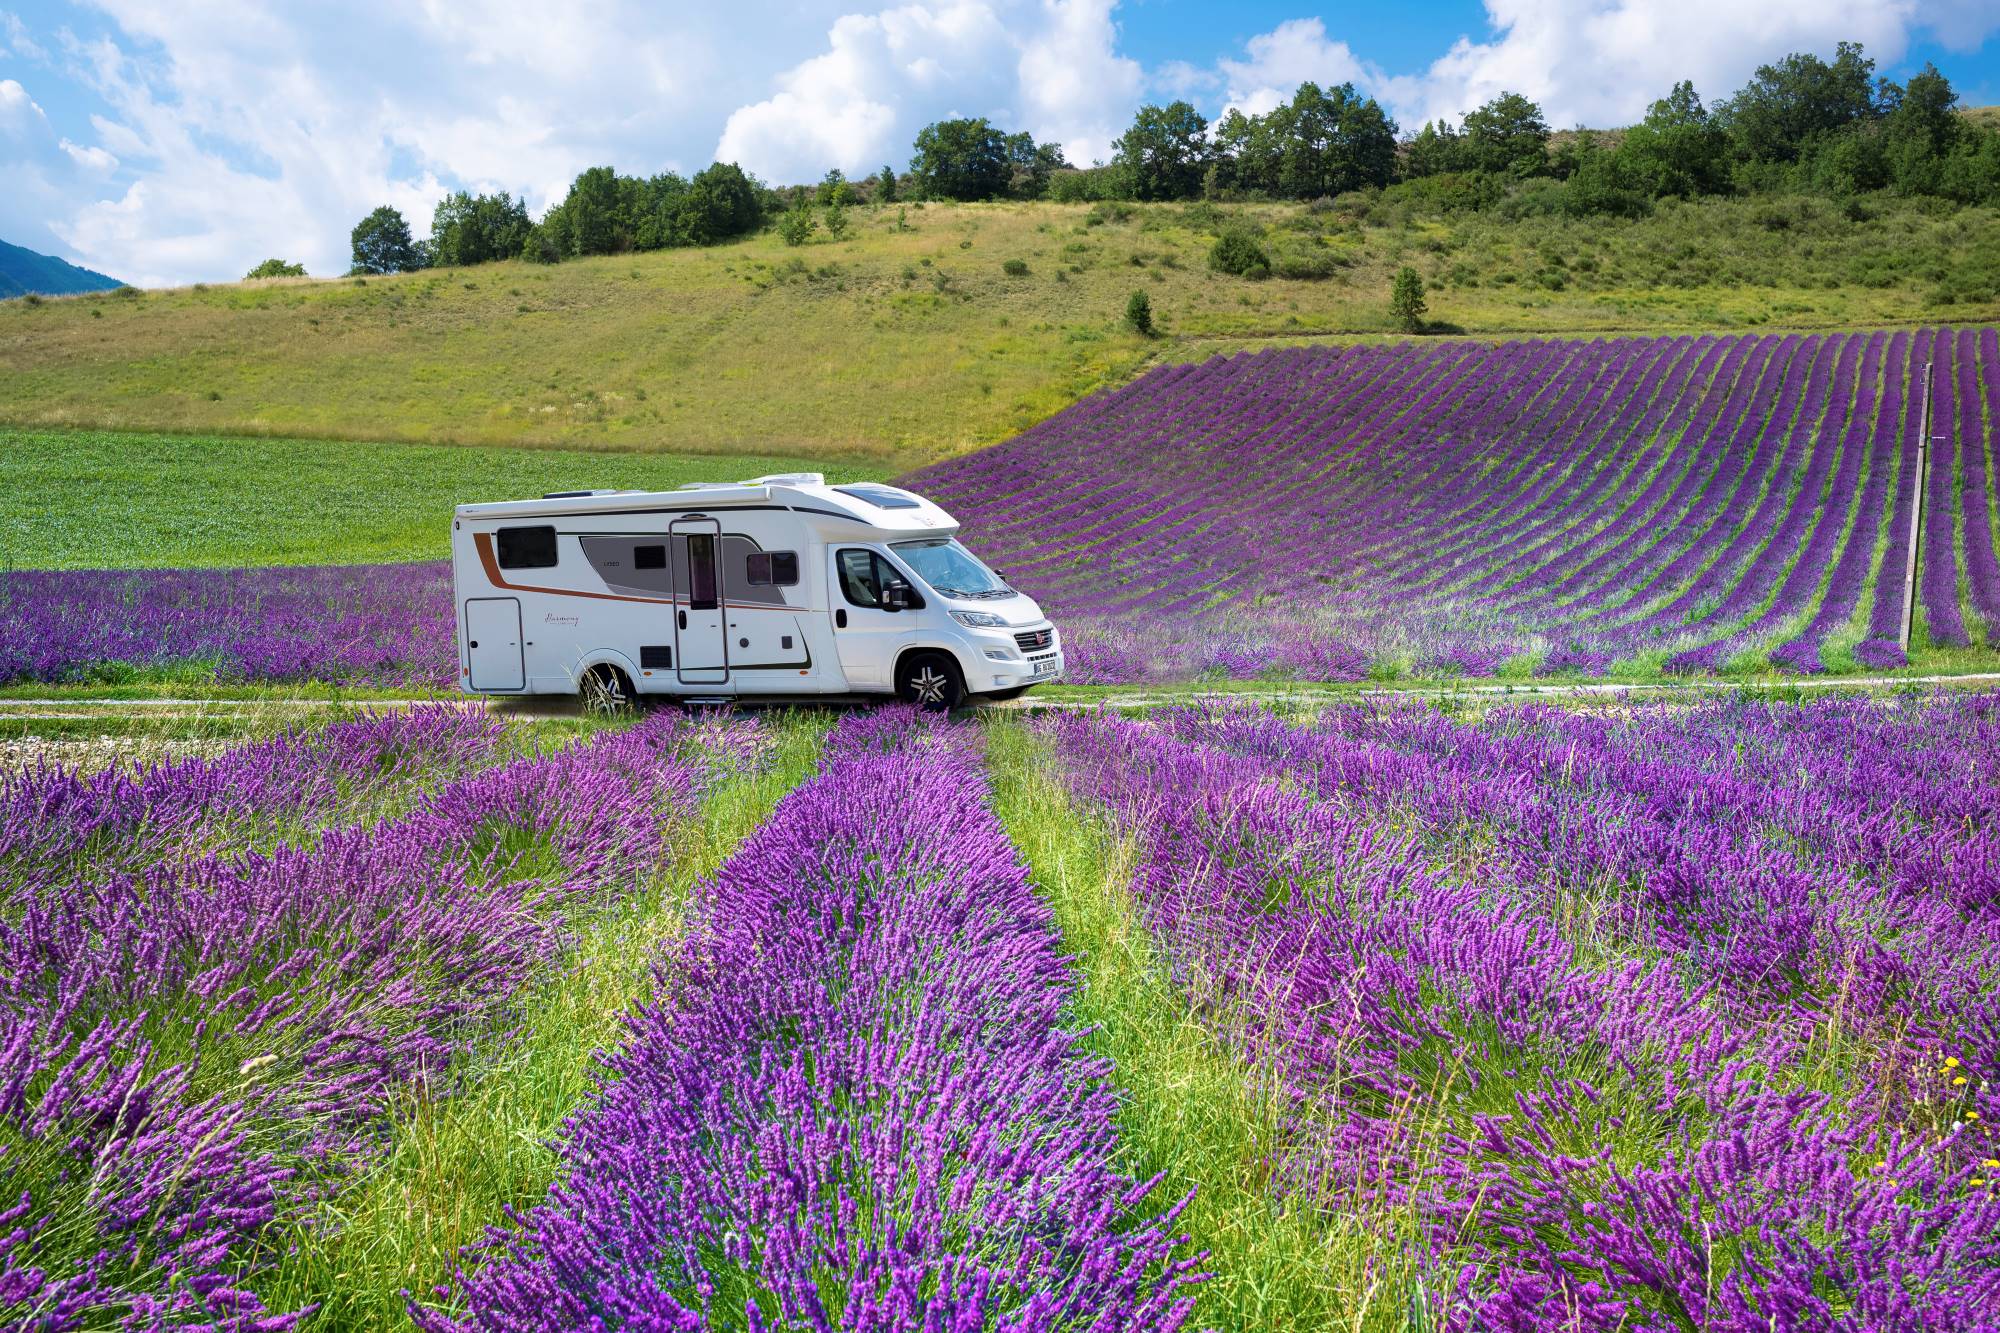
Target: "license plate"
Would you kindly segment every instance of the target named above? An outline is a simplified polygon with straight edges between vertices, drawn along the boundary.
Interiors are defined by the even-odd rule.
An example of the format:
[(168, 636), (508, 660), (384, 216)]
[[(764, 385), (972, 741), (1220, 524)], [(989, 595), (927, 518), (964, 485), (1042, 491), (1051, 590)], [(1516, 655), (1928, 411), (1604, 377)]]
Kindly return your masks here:
[(1033, 664), (1032, 679), (1041, 679), (1055, 675), (1057, 670), (1057, 663), (1052, 661)]

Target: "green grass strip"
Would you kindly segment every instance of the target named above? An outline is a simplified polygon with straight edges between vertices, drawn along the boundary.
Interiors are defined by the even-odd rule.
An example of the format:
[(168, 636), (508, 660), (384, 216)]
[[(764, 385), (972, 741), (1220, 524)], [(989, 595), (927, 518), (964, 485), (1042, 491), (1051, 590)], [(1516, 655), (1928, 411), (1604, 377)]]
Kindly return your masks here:
[(1073, 960), (1077, 990), (1073, 1011), (1093, 1052), (1112, 1061), (1122, 1101), (1119, 1125), (1127, 1169), (1140, 1179), (1164, 1172), (1157, 1199), (1197, 1192), (1183, 1219), (1196, 1246), (1208, 1249), (1211, 1279), (1199, 1289), (1192, 1327), (1271, 1330), (1402, 1329), (1426, 1322), (1409, 1297), (1419, 1287), (1393, 1217), (1333, 1212), (1273, 1189), (1272, 1164), (1285, 1139), (1285, 1110), (1271, 1079), (1229, 1050), (1177, 994), (1128, 893), (1132, 847), (1071, 801), (1045, 745), (1017, 720), (996, 719), (987, 727), (994, 805), (1055, 915)]
[(791, 788), (816, 769), (827, 722), (820, 712), (770, 712), (761, 717), (773, 747), (760, 771), (727, 777), (705, 796), (698, 820), (671, 834), (680, 847), (669, 875), (583, 926), (576, 946), (518, 1000), (522, 1026), (491, 1060), (471, 1069), (449, 1097), (412, 1098), (396, 1117), (387, 1154), (367, 1177), (337, 1194), (280, 1243), (296, 1246), (253, 1286), (273, 1310), (320, 1306), (304, 1327), (316, 1333), (407, 1326), (403, 1290), (425, 1296), (459, 1263), (461, 1247), (481, 1241), (488, 1226), (505, 1222), (505, 1209), (532, 1207), (555, 1181), (560, 1158), (552, 1146), (566, 1118), (588, 1098), (599, 1077), (597, 1054), (622, 1040), (625, 1016), (652, 993), (652, 968), (664, 943), (680, 933), (691, 888), (722, 863)]

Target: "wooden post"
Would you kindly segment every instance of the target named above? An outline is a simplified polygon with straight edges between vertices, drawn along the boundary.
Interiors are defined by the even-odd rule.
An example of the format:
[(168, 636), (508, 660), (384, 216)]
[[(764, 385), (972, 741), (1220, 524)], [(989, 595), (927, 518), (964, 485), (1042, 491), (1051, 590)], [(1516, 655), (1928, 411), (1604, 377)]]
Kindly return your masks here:
[(1899, 645), (1907, 658), (1913, 630), (1918, 562), (1927, 474), (1927, 460), (1930, 431), (1933, 363), (1927, 361), (1924, 367), (1920, 427), (1917, 443), (1916, 480), (1906, 557), (1904, 580), (1904, 614)]

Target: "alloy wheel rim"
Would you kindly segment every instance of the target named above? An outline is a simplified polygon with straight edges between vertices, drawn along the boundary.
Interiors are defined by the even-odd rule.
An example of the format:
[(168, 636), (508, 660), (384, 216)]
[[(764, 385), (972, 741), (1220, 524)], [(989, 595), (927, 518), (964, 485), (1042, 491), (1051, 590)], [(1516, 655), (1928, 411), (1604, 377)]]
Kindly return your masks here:
[(942, 674), (930, 668), (924, 668), (915, 674), (912, 679), (913, 689), (919, 700), (928, 703), (942, 702), (945, 693), (946, 679)]

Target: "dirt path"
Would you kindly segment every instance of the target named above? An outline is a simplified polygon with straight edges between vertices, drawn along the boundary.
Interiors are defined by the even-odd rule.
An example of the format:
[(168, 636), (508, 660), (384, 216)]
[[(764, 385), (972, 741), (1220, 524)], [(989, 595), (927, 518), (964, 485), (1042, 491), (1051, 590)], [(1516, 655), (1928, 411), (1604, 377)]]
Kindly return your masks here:
[[(1910, 686), (2000, 686), (2000, 672), (1949, 675), (1805, 677), (1780, 681), (1657, 683), (1472, 683), (1335, 690), (1274, 685), (1267, 689), (1227, 691), (1211, 695), (1189, 688), (1108, 687), (1087, 697), (1030, 696), (982, 706), (1021, 711), (1088, 709), (1101, 706), (1136, 708), (1186, 702), (1205, 696), (1256, 702), (1310, 703), (1355, 698), (1473, 698), (1494, 699), (1672, 697), (1772, 689), (1889, 689)], [(245, 715), (261, 711), (284, 712), (342, 709), (403, 709), (441, 700), (417, 698), (333, 700), (316, 698), (202, 699), (197, 698), (73, 699), (55, 697), (0, 699), (0, 723), (13, 719), (38, 721)], [(556, 695), (520, 699), (496, 698), (486, 700), (487, 709), (501, 716), (526, 718), (570, 716), (577, 712), (576, 700)], [(783, 706), (792, 699), (750, 700), (748, 707)]]

